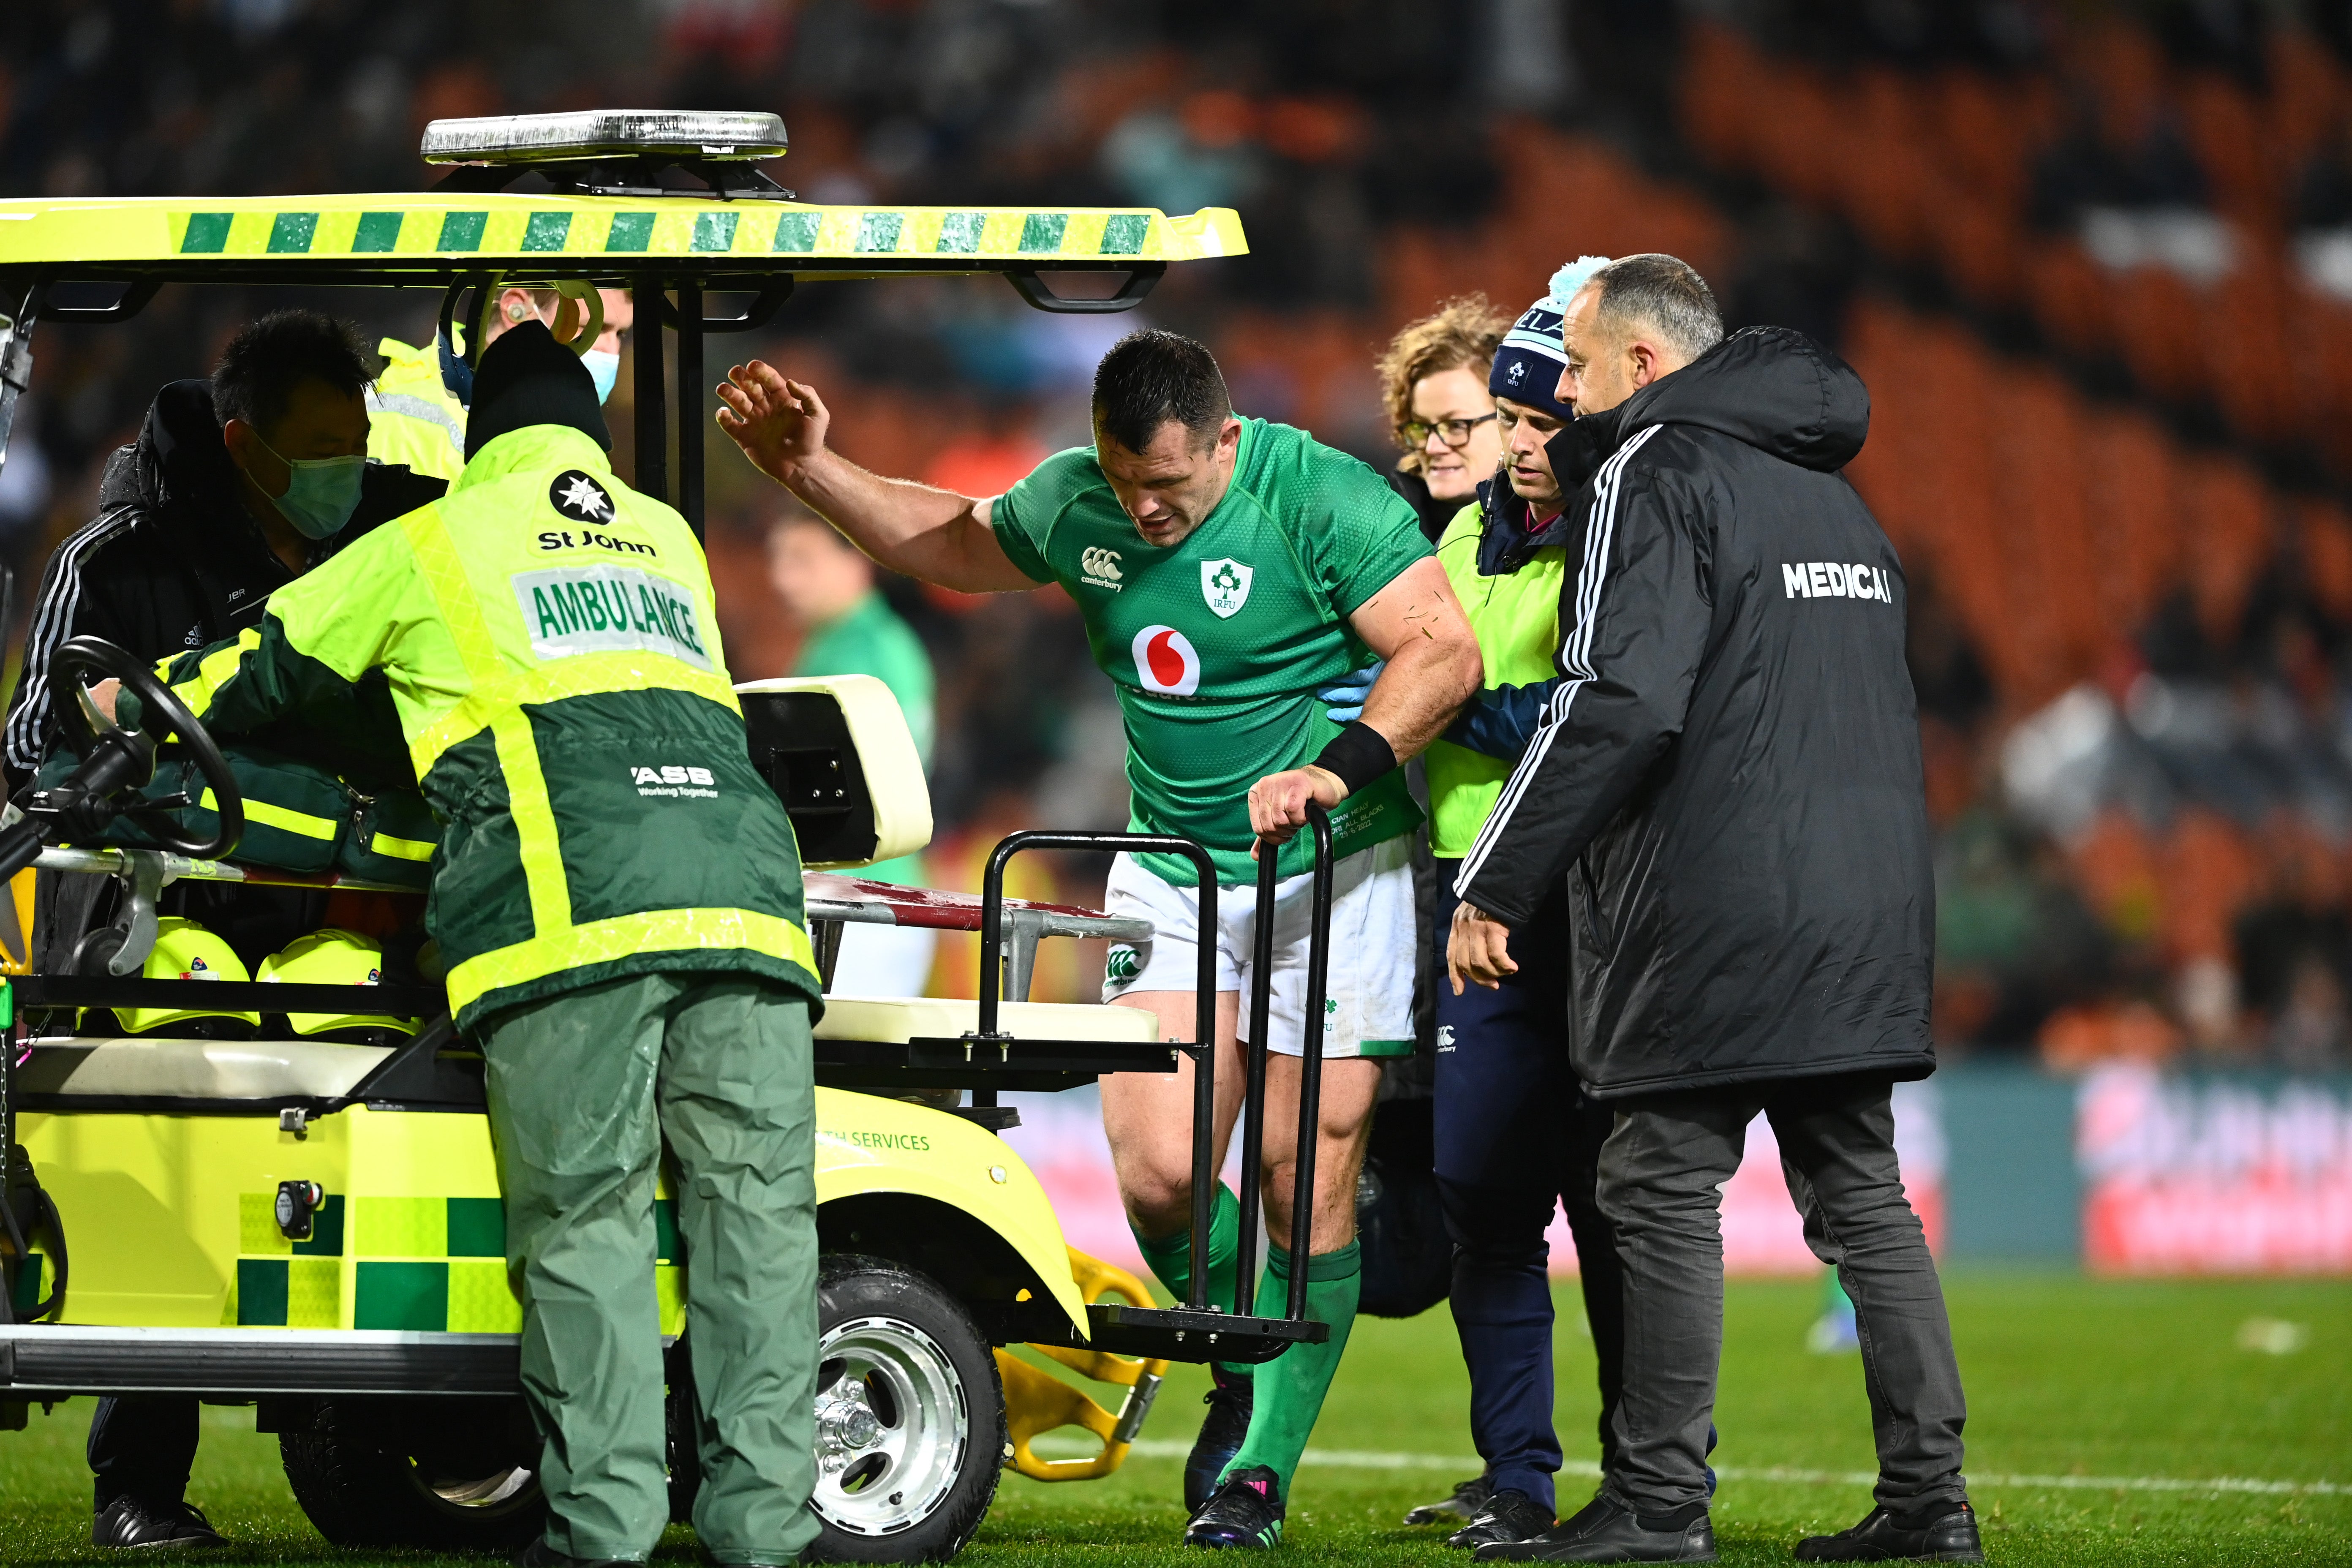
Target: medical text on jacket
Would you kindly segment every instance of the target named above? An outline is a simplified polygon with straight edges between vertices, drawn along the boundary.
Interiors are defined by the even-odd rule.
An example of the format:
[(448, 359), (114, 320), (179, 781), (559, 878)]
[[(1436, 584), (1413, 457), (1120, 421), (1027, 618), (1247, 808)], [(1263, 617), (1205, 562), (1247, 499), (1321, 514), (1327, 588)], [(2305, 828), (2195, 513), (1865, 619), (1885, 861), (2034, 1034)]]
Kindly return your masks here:
[(1885, 571), (1863, 563), (1784, 563), (1780, 566), (1786, 597), (1848, 597), (1893, 603)]

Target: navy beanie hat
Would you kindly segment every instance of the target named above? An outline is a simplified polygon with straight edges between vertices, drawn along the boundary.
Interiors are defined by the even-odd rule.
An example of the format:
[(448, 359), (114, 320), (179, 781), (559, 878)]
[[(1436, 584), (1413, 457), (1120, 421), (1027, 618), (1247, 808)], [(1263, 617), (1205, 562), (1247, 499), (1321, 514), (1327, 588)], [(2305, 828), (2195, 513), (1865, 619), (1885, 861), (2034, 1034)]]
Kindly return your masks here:
[(1489, 393), (1566, 421), (1574, 417), (1572, 409), (1556, 399), (1557, 384), (1566, 364), (1561, 322), (1566, 310), (1577, 291), (1611, 258), (1587, 255), (1556, 271), (1547, 295), (1529, 307), (1506, 334), (1495, 358), (1489, 378)]

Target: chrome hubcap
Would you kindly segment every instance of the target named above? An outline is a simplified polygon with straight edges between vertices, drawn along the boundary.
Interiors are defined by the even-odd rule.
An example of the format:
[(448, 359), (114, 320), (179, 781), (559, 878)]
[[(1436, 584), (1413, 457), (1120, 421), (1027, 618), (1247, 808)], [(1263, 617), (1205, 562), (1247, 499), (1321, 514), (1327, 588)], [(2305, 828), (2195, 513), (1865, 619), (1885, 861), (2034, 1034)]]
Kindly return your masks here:
[(445, 1479), (425, 1482), (420, 1475), (420, 1483), (444, 1503), (465, 1508), (488, 1508), (508, 1502), (530, 1487), (536, 1480), (535, 1471), (519, 1466), (473, 1481)]
[(896, 1533), (921, 1522), (945, 1500), (961, 1469), (966, 1444), (967, 1405), (961, 1383), (947, 1353), (928, 1334), (903, 1321), (872, 1316), (841, 1323), (822, 1338), (815, 1413), (817, 1477), (811, 1505), (824, 1521), (848, 1533), (874, 1536)]

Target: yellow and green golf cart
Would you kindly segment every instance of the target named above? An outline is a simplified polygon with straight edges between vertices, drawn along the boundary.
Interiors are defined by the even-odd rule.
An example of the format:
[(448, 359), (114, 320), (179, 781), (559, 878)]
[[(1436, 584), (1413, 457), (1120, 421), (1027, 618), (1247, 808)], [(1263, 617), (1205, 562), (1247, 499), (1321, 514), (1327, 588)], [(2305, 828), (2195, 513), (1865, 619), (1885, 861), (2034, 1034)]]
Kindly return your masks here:
[[(252, 811), (223, 752), (142, 663), (94, 638), (64, 646), (47, 673), (68, 759), (0, 820), (0, 873), (111, 879), (110, 920), (11, 976), (0, 1068), (0, 1428), (75, 1394), (174, 1394), (255, 1407), (306, 1513), (337, 1544), (505, 1551), (539, 1531), (538, 1444), (517, 1388), (518, 1301), (509, 1287), (478, 1056), (449, 1026), (446, 996), (424, 973), (321, 979), (323, 960), (247, 979), (206, 967), (157, 901), (174, 882), (209, 880), (377, 893), (415, 921), (429, 845), (394, 834), (365, 795), (316, 819), (340, 847), (327, 868), (290, 869), (238, 857)], [(1025, 1001), (1035, 943), (1051, 936), (1149, 937), (1143, 923), (1003, 897), (1004, 861), (1024, 848), (1160, 847), (1209, 863), (1196, 845), (1118, 835), (1020, 834), (998, 847), (980, 898), (867, 883), (837, 873), (915, 849), (931, 832), (921, 769), (896, 703), (877, 680), (851, 677), (739, 686), (753, 759), (788, 807), (807, 867), (807, 916), (827, 987), (845, 924), (878, 921), (981, 931), (982, 1000), (830, 996), (816, 1038), (822, 1360), (817, 1406), (819, 1555), (883, 1563), (952, 1557), (981, 1525), (1004, 1467), (1046, 1480), (1108, 1475), (1137, 1436), (1167, 1360), (1261, 1360), (1322, 1331), (1294, 1300), (1287, 1318), (1253, 1318), (1201, 1299), (1160, 1309), (1130, 1275), (1069, 1249), (1041, 1185), (998, 1134), (1015, 1121), (1000, 1091), (1064, 1089), (1109, 1071), (1173, 1071), (1193, 1045), (1160, 1042), (1144, 1012)], [(167, 284), (324, 284), (440, 290), (444, 340), (462, 357), (503, 286), (635, 291), (635, 487), (672, 501), (699, 529), (703, 335), (761, 327), (803, 281), (998, 272), (1041, 310), (1097, 312), (1131, 306), (1171, 263), (1243, 248), (1232, 213), (810, 206), (758, 170), (785, 149), (782, 122), (764, 114), (587, 113), (436, 123), (424, 151), (452, 171), (428, 193), (292, 198), (0, 201), (0, 455), (40, 321), (129, 320)], [(663, 1201), (657, 1269), (676, 1435), (691, 1426), (692, 1276)], [(84, 695), (109, 678), (141, 696), (142, 729), (118, 729)], [(1127, 1393), (1115, 1412), (1007, 1347), (1022, 1346)], [(1041, 1458), (1033, 1438), (1074, 1425), (1099, 1440), (1089, 1458)], [(1197, 1114), (1195, 1245), (1206, 1235), (1210, 1118)], [(693, 1444), (673, 1441), (673, 1514), (688, 1517)], [(709, 319), (706, 293), (750, 295), (740, 314)], [(1196, 1041), (1210, 1038), (1213, 977), (1203, 972)], [(1243, 1152), (1252, 1172), (1263, 1118), (1253, 1102)]]

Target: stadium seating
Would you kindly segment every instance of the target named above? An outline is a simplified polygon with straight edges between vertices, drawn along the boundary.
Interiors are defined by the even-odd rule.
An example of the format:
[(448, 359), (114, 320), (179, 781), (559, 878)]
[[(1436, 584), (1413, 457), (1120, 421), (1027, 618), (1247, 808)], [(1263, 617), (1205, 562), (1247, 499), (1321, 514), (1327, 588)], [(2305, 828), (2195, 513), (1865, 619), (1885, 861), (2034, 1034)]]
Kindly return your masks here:
[[(2210, 400), (2233, 432), (2265, 447), (2308, 444), (2342, 477), (2352, 477), (2352, 447), (2331, 437), (2352, 415), (2352, 301), (2329, 291), (2295, 261), (2296, 189), (2352, 112), (2352, 78), (2325, 47), (2291, 27), (2270, 34), (2267, 85), (2260, 96), (2215, 69), (2173, 70), (2141, 29), (2112, 17), (2070, 33), (2048, 71), (2000, 78), (1967, 67), (1912, 75), (1884, 65), (1836, 71), (1775, 55), (1727, 26), (1693, 27), (1681, 81), (1682, 126), (1689, 143), (1716, 165), (1841, 216), (1884, 258), (1938, 275), (1962, 300), (1989, 312), (2021, 311), (2064, 354), (2119, 363), (2146, 393), (2178, 405)], [(2193, 158), (2210, 216), (2152, 208), (2105, 218), (2105, 260), (2081, 212), (2034, 212), (2036, 174), (2075, 155), (2084, 120), (2178, 135)]]

